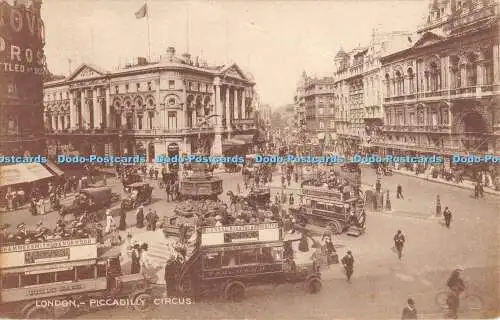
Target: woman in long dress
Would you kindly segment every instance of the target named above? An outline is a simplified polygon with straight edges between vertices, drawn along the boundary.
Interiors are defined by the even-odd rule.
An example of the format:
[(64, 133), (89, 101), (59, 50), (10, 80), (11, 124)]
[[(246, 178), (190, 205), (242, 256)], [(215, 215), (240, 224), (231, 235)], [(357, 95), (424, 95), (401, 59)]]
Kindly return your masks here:
[(125, 231), (127, 226), (126, 225), (126, 211), (123, 209), (121, 209), (120, 213), (120, 217), (119, 230)]
[(136, 227), (139, 228), (143, 228), (144, 226), (144, 208), (141, 204), (138, 209), (136, 215)]

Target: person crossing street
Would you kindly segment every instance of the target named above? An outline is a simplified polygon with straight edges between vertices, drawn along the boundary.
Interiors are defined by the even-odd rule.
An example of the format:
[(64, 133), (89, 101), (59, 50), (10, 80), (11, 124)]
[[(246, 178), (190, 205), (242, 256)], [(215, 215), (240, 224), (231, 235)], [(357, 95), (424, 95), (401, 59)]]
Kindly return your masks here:
[(450, 228), (450, 224), (452, 219), (452, 214), (448, 207), (445, 207), (445, 209), (443, 213), (444, 218), (446, 227), (449, 228)]
[(351, 251), (349, 250), (345, 256), (343, 257), (341, 261), (346, 273), (348, 283), (349, 282), (350, 282), (351, 277), (352, 277), (354, 265), (354, 259)]
[(395, 236), (394, 237), (394, 246), (397, 252), (399, 260), (400, 259), (402, 258), (402, 253), (405, 241), (406, 241), (405, 237), (401, 230), (398, 230)]

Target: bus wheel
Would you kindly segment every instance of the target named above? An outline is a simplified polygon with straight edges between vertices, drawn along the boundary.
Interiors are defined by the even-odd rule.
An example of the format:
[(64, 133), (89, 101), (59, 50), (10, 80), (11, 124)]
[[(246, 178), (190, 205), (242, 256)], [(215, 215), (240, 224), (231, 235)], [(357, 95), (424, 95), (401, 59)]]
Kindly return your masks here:
[(34, 307), (33, 307), (25, 313), (25, 319), (54, 319), (54, 314), (52, 310), (48, 308)]
[(137, 295), (133, 298), (134, 304), (134, 308), (136, 311), (145, 312), (151, 309), (152, 305), (152, 296), (147, 293), (141, 293)]
[(331, 229), (334, 234), (338, 234), (342, 233), (342, 228), (341, 224), (337, 221), (332, 221), (334, 222), (330, 222), (328, 225)]
[(240, 302), (244, 299), (245, 295), (245, 288), (244, 284), (238, 281), (237, 281), (229, 283), (226, 287), (225, 292), (225, 296), (226, 300), (234, 302)]
[(309, 293), (314, 294), (315, 294), (321, 291), (322, 285), (320, 278), (314, 277), (309, 279), (306, 282), (306, 288)]

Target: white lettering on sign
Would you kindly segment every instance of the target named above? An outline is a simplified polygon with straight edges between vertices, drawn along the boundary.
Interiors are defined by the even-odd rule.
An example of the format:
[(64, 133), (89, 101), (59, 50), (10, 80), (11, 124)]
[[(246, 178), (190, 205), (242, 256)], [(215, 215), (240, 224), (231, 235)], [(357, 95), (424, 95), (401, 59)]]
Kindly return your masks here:
[(267, 223), (269, 224), (251, 225), (247, 225), (225, 226), (204, 228), (202, 233), (219, 233), (230, 232), (247, 231), (258, 230), (269, 229), (273, 229), (278, 228), (278, 224), (276, 223)]
[(0, 253), (14, 252), (21, 251), (29, 251), (41, 249), (47, 249), (64, 247), (79, 246), (94, 244), (96, 243), (96, 238), (87, 238), (85, 239), (61, 240), (36, 243), (31, 244), (19, 245), (12, 245), (8, 246), (0, 247)]

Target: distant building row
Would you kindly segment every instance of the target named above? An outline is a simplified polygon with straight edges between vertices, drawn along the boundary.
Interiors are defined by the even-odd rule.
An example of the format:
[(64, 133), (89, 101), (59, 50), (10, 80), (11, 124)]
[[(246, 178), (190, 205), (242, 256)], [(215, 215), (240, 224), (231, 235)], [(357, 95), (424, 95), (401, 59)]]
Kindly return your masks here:
[(446, 156), (456, 153), (498, 153), (500, 149), (500, 78), (499, 3), (492, 0), (471, 0), (467, 1), (447, 0), (431, 0), (429, 6), (429, 14), (425, 23), (413, 34), (405, 32), (384, 32), (374, 31), (370, 45), (346, 52), (341, 49), (335, 56), (335, 72), (333, 76), (333, 92), (328, 91), (324, 96), (318, 91), (321, 86), (324, 91), (331, 85), (317, 79), (311, 80), (316, 88), (313, 100), (307, 101), (306, 85), (299, 85), (296, 96), (297, 118), (304, 119), (309, 133), (314, 135), (332, 120), (324, 115), (331, 113), (334, 124), (331, 130), (336, 151), (350, 153), (361, 151), (406, 154), (440, 154)]

